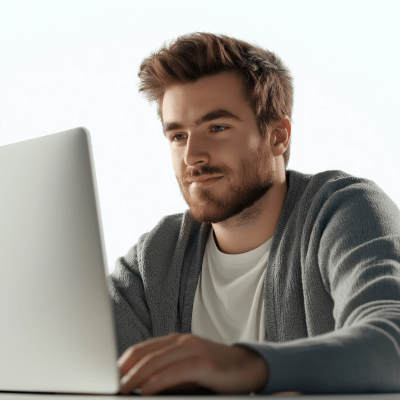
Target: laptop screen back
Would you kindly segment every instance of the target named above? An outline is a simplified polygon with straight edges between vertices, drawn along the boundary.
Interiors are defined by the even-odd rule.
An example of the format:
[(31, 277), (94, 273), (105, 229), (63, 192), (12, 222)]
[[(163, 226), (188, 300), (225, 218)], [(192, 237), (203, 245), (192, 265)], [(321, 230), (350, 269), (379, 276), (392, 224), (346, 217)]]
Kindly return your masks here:
[(117, 393), (119, 389), (119, 378), (115, 332), (111, 303), (106, 284), (107, 268), (93, 160), (89, 132), (82, 127), (72, 130), (0, 147), (0, 391), (87, 393)]

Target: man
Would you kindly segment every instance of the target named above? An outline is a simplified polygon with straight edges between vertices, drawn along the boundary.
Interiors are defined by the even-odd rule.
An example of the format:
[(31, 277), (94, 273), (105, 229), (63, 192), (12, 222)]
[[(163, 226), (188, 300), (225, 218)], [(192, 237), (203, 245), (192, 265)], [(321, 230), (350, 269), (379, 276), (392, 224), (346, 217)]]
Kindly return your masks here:
[(155, 394), (169, 389), (202, 387), (217, 393), (330, 392), (400, 392), (400, 212), (394, 203), (373, 182), (338, 171), (309, 175), (286, 169), (289, 157), (293, 95), (290, 74), (280, 59), (270, 52), (229, 37), (200, 33), (179, 38), (174, 44), (143, 61), (139, 75), (148, 98), (157, 101), (164, 134), (169, 143), (174, 170), (183, 196), (189, 207), (185, 213), (164, 217), (152, 231), (141, 236), (125, 257), (119, 258), (109, 281), (110, 294), (114, 304), (122, 394), (139, 388), (143, 394)]

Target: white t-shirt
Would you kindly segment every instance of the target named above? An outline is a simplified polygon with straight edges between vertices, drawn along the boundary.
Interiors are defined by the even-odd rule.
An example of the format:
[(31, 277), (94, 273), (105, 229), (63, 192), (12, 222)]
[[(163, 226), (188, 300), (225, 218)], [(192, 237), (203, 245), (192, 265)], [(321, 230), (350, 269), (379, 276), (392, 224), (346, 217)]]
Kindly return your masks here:
[(246, 253), (233, 255), (222, 253), (218, 248), (215, 242), (212, 227), (207, 241), (203, 260), (202, 269), (196, 291), (194, 301), (191, 327), (193, 334), (220, 343), (228, 345), (240, 340), (245, 340), (261, 342), (266, 340), (265, 329), (264, 303), (263, 299), (264, 278), (273, 237), (257, 248)]

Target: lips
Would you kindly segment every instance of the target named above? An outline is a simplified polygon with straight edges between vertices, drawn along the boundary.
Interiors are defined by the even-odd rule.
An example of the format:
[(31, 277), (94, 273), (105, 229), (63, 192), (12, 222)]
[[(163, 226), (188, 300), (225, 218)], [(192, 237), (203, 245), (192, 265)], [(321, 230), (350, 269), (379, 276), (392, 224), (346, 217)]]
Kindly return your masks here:
[(216, 179), (221, 177), (223, 176), (203, 176), (196, 178), (192, 178), (192, 179), (188, 181), (191, 183), (195, 183), (204, 182), (209, 180)]
[(195, 187), (205, 187), (211, 185), (215, 182), (218, 181), (224, 177), (220, 176), (218, 177), (208, 178), (191, 182), (191, 186), (192, 185)]

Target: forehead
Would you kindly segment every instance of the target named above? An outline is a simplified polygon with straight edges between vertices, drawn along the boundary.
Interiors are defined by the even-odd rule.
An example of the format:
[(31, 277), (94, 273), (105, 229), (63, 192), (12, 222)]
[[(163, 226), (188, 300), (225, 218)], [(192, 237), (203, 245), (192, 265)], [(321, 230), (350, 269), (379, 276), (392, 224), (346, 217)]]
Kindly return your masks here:
[(236, 109), (242, 107), (246, 101), (244, 94), (244, 88), (243, 79), (235, 71), (225, 71), (216, 75), (200, 78), (196, 82), (172, 85), (165, 92), (162, 104), (162, 113), (164, 123), (171, 122), (177, 120), (194, 120), (208, 111), (212, 109)]

